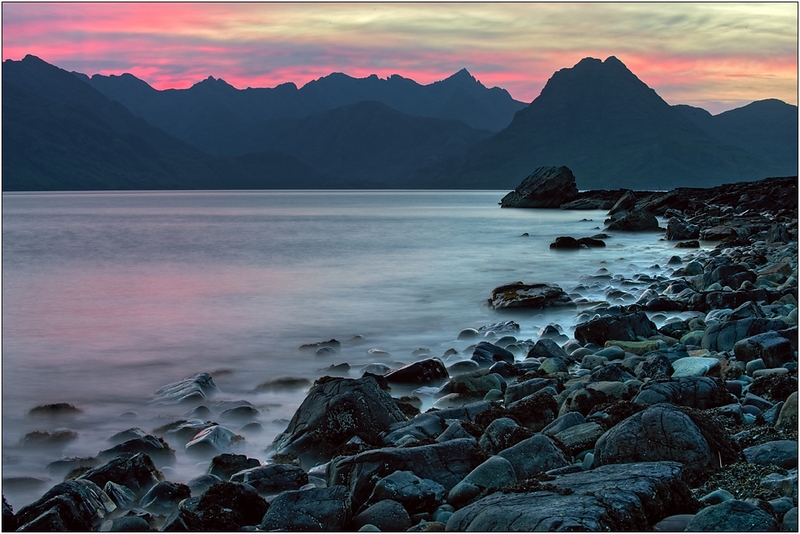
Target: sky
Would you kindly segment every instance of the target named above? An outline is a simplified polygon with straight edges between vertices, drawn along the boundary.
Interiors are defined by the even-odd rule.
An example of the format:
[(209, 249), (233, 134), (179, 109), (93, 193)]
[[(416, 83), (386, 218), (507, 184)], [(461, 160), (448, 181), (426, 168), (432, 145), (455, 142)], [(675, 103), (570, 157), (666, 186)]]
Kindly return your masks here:
[(669, 103), (701, 106), (714, 114), (765, 98), (777, 98), (796, 106), (798, 89), (798, 2), (749, 3), (646, 2), (442, 3), (297, 2), (287, 3), (114, 2), (54, 3), (2, 2), (2, 58), (19, 60), (29, 53), (68, 71), (105, 75), (131, 73), (157, 89), (186, 88), (210, 76), (223, 79), (237, 88), (271, 87), (290, 81), (300, 86), (336, 71), (355, 77), (400, 75), (428, 85), (465, 68), (487, 87), (504, 87), (517, 101), (532, 102), (555, 71), (573, 66), (585, 57), (606, 58), (613, 55)]

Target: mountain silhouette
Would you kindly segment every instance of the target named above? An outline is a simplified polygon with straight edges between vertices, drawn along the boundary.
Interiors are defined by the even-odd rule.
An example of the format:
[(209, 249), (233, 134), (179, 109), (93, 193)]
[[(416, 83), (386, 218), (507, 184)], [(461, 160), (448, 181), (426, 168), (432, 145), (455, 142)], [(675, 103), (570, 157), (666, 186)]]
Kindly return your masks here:
[(7, 60), (3, 64), (3, 154), (2, 158), (3, 190), (8, 191), (141, 189), (253, 189), (297, 187), (327, 187), (342, 183), (342, 179), (321, 173), (291, 156), (274, 151), (265, 151), (242, 158), (214, 158), (134, 116), (121, 104), (106, 97), (70, 73), (29, 55), (20, 61)]
[[(442, 165), (417, 174), (411, 182), (417, 186), (484, 188), (513, 189), (534, 169), (541, 166), (567, 165), (573, 172), (581, 189), (601, 188), (668, 189), (680, 186), (704, 186), (797, 172), (796, 155), (793, 169), (775, 162), (767, 152), (745, 150), (746, 140), (736, 145), (722, 135), (714, 136), (679, 109), (670, 106), (612, 55), (604, 61), (586, 57), (573, 67), (557, 71), (530, 105), (517, 113), (508, 128), (475, 147), (464, 161), (456, 165)], [(796, 106), (787, 106), (786, 112), (795, 118), (793, 131), (787, 133), (789, 143), (797, 144)]]
[(276, 125), (276, 120), (297, 119), (366, 101), (378, 102), (410, 116), (460, 121), (478, 130), (499, 131), (510, 123), (515, 112), (524, 107), (524, 103), (514, 101), (505, 90), (497, 88), (488, 89), (463, 69), (447, 79), (427, 85), (396, 75), (383, 80), (374, 75), (364, 78), (354, 78), (341, 73), (334, 73), (310, 82), (299, 89), (292, 83), (280, 85), (274, 88), (256, 88), (236, 89), (223, 80), (209, 77), (187, 89), (158, 91), (131, 75), (111, 76), (75, 74), (106, 96), (123, 104), (133, 113), (174, 136), (211, 154), (225, 156), (245, 154), (261, 141), (257, 138)]

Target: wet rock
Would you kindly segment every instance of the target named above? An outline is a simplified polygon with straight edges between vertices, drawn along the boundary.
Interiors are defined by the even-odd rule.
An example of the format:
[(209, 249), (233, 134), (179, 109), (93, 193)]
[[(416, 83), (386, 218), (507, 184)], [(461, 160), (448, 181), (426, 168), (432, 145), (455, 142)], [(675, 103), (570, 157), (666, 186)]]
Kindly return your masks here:
[(62, 478), (68, 473), (76, 469), (83, 468), (92, 468), (101, 464), (101, 461), (95, 457), (61, 457), (60, 459), (52, 462), (47, 465), (47, 471), (52, 477)]
[(646, 359), (638, 364), (635, 369), (635, 377), (640, 380), (647, 378), (655, 379), (656, 378), (668, 378), (672, 375), (673, 371), (672, 365), (669, 357), (662, 353), (652, 353), (646, 356)]
[(699, 226), (694, 224), (689, 223), (678, 217), (671, 217), (668, 221), (665, 235), (665, 239), (670, 241), (694, 240), (699, 238), (700, 230)]
[(521, 382), (509, 384), (506, 389), (504, 397), (504, 403), (507, 406), (516, 401), (533, 394), (547, 387), (557, 387), (558, 383), (557, 379), (547, 378), (535, 378)]
[(778, 525), (773, 517), (753, 504), (738, 500), (728, 500), (716, 505), (710, 506), (698, 512), (686, 527), (686, 531), (721, 531), (740, 532), (763, 531), (778, 531)]
[(246, 484), (230, 482), (221, 482), (205, 492), (198, 502), (197, 510), (201, 516), (201, 523), (204, 530), (230, 531), (241, 530), (242, 527), (259, 525), (269, 507), (268, 503), (258, 494), (256, 490)]
[(603, 465), (649, 461), (676, 461), (683, 464), (690, 479), (698, 476), (706, 469), (712, 467), (717, 459), (703, 434), (691, 418), (670, 404), (657, 404), (626, 419), (606, 432), (595, 444), (595, 465)]
[(127, 453), (116, 457), (109, 461), (82, 474), (77, 480), (90, 480), (100, 487), (103, 487), (110, 481), (128, 488), (139, 498), (148, 490), (157, 483), (164, 480), (163, 474), (158, 470), (150, 457), (143, 453)]
[(388, 432), (383, 438), (383, 443), (387, 445), (394, 445), (406, 436), (411, 436), (419, 440), (439, 436), (447, 427), (447, 422), (435, 412), (429, 413), (421, 414), (408, 421), (395, 423), (390, 426)]
[(478, 396), (482, 397), (489, 391), (493, 389), (503, 390), (504, 382), (500, 376), (494, 373), (491, 373), (484, 369), (472, 372), (460, 374), (450, 379), (450, 391), (453, 393), (460, 393), (469, 396)]
[(230, 481), (248, 484), (257, 490), (260, 494), (272, 494), (288, 490), (296, 490), (309, 483), (309, 478), (306, 472), (299, 467), (291, 465), (281, 464), (271, 464), (269, 465), (252, 467), (235, 473), (230, 476)]
[(129, 440), (139, 438), (143, 438), (148, 435), (145, 431), (138, 427), (135, 427), (116, 433), (106, 440), (115, 445), (123, 443)]
[(566, 362), (572, 359), (553, 339), (543, 338), (537, 341), (533, 348), (527, 353), (526, 358), (541, 358), (545, 359), (550, 358), (560, 358)]
[(742, 453), (747, 462), (762, 465), (776, 465), (788, 469), (797, 467), (798, 463), (798, 442), (795, 440), (778, 440), (764, 443), (743, 449)]
[(604, 434), (605, 429), (597, 423), (591, 422), (569, 427), (555, 434), (553, 437), (560, 442), (565, 449), (574, 456), (583, 451), (593, 449), (597, 440)]
[(389, 383), (422, 385), (431, 383), (437, 384), (449, 378), (448, 372), (443, 362), (437, 358), (432, 358), (424, 360), (417, 361), (395, 370), (391, 371), (384, 376)]
[(796, 429), (798, 425), (797, 406), (798, 405), (797, 400), (798, 394), (794, 391), (787, 399), (784, 404), (774, 425), (777, 430), (787, 430)]
[(486, 496), (490, 491), (500, 489), (517, 481), (516, 472), (509, 461), (499, 456), (491, 456), (467, 475), (464, 479), (451, 489), (447, 498), (447, 503), (457, 508), (462, 507), (476, 500)]
[(542, 434), (536, 434), (531, 437), (522, 441), (517, 444), (502, 451), (498, 455), (509, 461), (514, 468), (518, 480), (526, 479), (556, 468), (569, 465), (562, 452), (549, 437)]
[(591, 342), (602, 347), (607, 340), (634, 341), (641, 337), (646, 338), (658, 334), (655, 324), (648, 318), (645, 312), (637, 312), (633, 313), (601, 317), (576, 325), (574, 337), (584, 345)]
[(162, 481), (151, 488), (139, 501), (139, 505), (151, 512), (165, 515), (171, 513), (178, 505), (181, 500), (191, 497), (191, 490), (187, 485), (166, 481)]
[(714, 368), (719, 366), (719, 360), (715, 358), (695, 357), (681, 358), (672, 362), (673, 374), (671, 375), (673, 378), (686, 377), (699, 377), (705, 375)]
[(682, 377), (676, 378), (655, 379), (644, 384), (633, 401), (638, 404), (647, 405), (662, 403), (669, 403), (701, 409), (723, 406), (732, 402), (737, 402), (737, 399), (727, 392), (727, 387), (708, 377)]
[(770, 331), (743, 339), (735, 343), (733, 349), (737, 360), (745, 363), (759, 358), (763, 361), (767, 368), (776, 368), (786, 363), (794, 360), (794, 350), (790, 341), (774, 331)]
[(507, 416), (515, 420), (521, 425), (534, 432), (538, 432), (552, 422), (558, 415), (559, 406), (557, 402), (551, 393), (546, 391), (539, 391), (531, 395), (509, 405), (506, 411)]
[(311, 387), (311, 383), (307, 378), (291, 377), (280, 377), (275, 379), (264, 382), (256, 386), (255, 390), (256, 392), (269, 391), (277, 391), (289, 389), (299, 389)]
[(20, 509), (15, 516), (21, 531), (35, 531), (42, 530), (49, 531), (53, 528), (65, 527), (59, 530), (78, 531), (88, 531), (93, 530), (102, 523), (106, 516), (115, 510), (116, 506), (97, 484), (89, 480), (69, 480), (56, 485), (35, 502)]
[(446, 490), (441, 484), (427, 478), (421, 478), (409, 471), (396, 471), (378, 481), (364, 506), (368, 506), (384, 500), (392, 500), (399, 503), (411, 514), (430, 512), (442, 503), (446, 494)]
[(692, 513), (694, 509), (690, 492), (681, 478), (681, 465), (673, 462), (660, 462), (603, 466), (585, 472), (563, 475), (550, 482), (526, 489), (522, 487), (513, 493), (494, 493), (455, 512), (446, 525), (448, 531), (602, 531), (645, 531), (664, 517), (678, 513)]
[(333, 531), (344, 530), (351, 520), (351, 514), (346, 487), (334, 485), (326, 488), (315, 488), (306, 490), (286, 491), (280, 494), (272, 501), (259, 526), (261, 530), (276, 530)]
[(82, 413), (82, 411), (69, 403), (56, 403), (52, 404), (42, 405), (35, 407), (29, 411), (28, 415), (32, 417), (53, 418), (67, 418), (76, 416)]
[(103, 487), (104, 493), (112, 500), (119, 509), (127, 509), (131, 508), (137, 504), (137, 498), (133, 491), (125, 486), (109, 481)]
[(478, 443), (482, 450), (490, 455), (496, 454), (512, 445), (514, 431), (520, 427), (514, 420), (505, 417), (501, 417), (491, 422), (479, 439)]
[(497, 309), (508, 308), (529, 308), (540, 309), (550, 307), (575, 306), (575, 304), (566, 292), (555, 284), (525, 284), (521, 281), (498, 287), (493, 290), (489, 302), (492, 307)]
[(151, 403), (161, 404), (198, 403), (205, 401), (219, 391), (210, 374), (203, 372), (185, 378), (180, 381), (168, 384), (159, 389), (153, 394), (154, 398)]
[(328, 472), (328, 485), (344, 485), (348, 487), (352, 496), (354, 509), (364, 503), (372, 492), (375, 481), (385, 477), (396, 471), (410, 471), (420, 477), (424, 477), (442, 485), (447, 492), (478, 464), (476, 453), (479, 449), (474, 439), (462, 438), (439, 443), (408, 448), (386, 448), (362, 452), (354, 456), (338, 457), (333, 460)]
[(501, 207), (524, 208), (557, 208), (563, 204), (570, 202), (578, 198), (578, 189), (575, 183), (575, 178), (570, 169), (564, 166), (554, 167), (540, 167), (522, 181), (516, 189), (504, 196), (500, 203)]
[(489, 367), (497, 362), (504, 362), (512, 364), (514, 363), (514, 354), (503, 348), (487, 342), (480, 342), (475, 348), (472, 355), (472, 360), (477, 362), (480, 367)]
[(749, 337), (750, 337), (773, 330), (780, 330), (786, 328), (786, 324), (780, 320), (772, 320), (756, 318), (748, 318), (739, 320), (722, 322), (709, 326), (704, 332), (701, 344), (701, 348), (717, 352), (734, 350), (735, 343)]
[(244, 441), (244, 437), (221, 425), (213, 425), (202, 430), (190, 441), (185, 446), (186, 451), (193, 454), (207, 457), (220, 454), (239, 444)]
[(407, 420), (389, 394), (382, 390), (374, 376), (367, 376), (359, 379), (333, 378), (317, 381), (295, 413), (286, 430), (275, 438), (269, 449), (277, 453), (296, 456), (304, 468), (329, 460), (350, 439), (357, 436), (369, 444), (380, 445), (380, 436), (393, 423)]
[(404, 532), (412, 526), (411, 518), (408, 513), (402, 505), (396, 501), (390, 499), (386, 499), (378, 502), (370, 506), (353, 518), (352, 524), (354, 528), (360, 529), (366, 525), (371, 525), (375, 527), (377, 531), (388, 532)]
[(321, 348), (327, 348), (331, 349), (336, 353), (341, 353), (341, 343), (335, 339), (330, 339), (332, 340), (320, 342), (301, 345), (298, 350), (305, 353), (314, 354)]
[(222, 481), (226, 481), (230, 479), (231, 475), (249, 469), (261, 467), (260, 461), (254, 458), (249, 458), (245, 455), (229, 453), (224, 453), (214, 457), (211, 461), (206, 473), (219, 477)]
[(162, 466), (174, 463), (175, 459), (175, 451), (161, 438), (149, 435), (143, 437), (131, 439), (106, 450), (99, 452), (98, 457), (102, 460), (108, 460), (125, 453), (143, 453), (148, 455), (154, 461), (157, 466)]
[(192, 496), (200, 496), (204, 493), (211, 487), (216, 484), (223, 482), (221, 478), (215, 475), (208, 474), (204, 474), (195, 477), (188, 481), (187, 485), (189, 486)]
[(617, 218), (612, 217), (610, 220), (606, 221), (606, 230), (611, 231), (647, 231), (659, 229), (658, 222), (655, 216), (646, 210), (641, 209), (629, 212)]
[(575, 238), (568, 236), (560, 236), (555, 239), (551, 244), (550, 242), (549, 248), (554, 249), (577, 249), (581, 248), (581, 244)]

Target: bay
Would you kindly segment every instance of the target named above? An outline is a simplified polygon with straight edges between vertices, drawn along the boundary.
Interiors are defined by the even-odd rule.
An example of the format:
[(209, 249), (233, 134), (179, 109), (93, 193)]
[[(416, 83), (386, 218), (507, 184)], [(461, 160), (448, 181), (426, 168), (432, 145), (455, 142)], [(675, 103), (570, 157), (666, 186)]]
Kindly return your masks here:
[[(601, 232), (605, 211), (499, 209), (503, 191), (268, 191), (190, 192), (3, 193), (3, 353), (2, 358), (3, 476), (49, 476), (44, 466), (62, 456), (92, 456), (110, 445), (105, 440), (115, 433), (137, 425), (145, 431), (185, 415), (186, 407), (155, 407), (147, 403), (155, 389), (198, 372), (211, 372), (224, 400), (246, 400), (258, 406), (263, 432), (247, 436), (246, 454), (264, 460), (264, 451), (301, 402), (306, 390), (255, 392), (258, 385), (281, 376), (317, 378), (332, 364), (349, 363), (349, 376), (359, 377), (364, 364), (379, 362), (395, 367), (421, 358), (411, 353), (421, 347), (438, 357), (451, 347), (459, 351), (457, 358), (469, 358), (468, 342), (457, 340), (460, 330), (513, 319), (520, 324), (519, 339), (536, 338), (539, 327), (557, 321), (570, 336), (579, 310), (512, 313), (492, 310), (486, 303), (493, 287), (515, 281), (557, 283), (568, 291), (601, 268), (628, 278), (638, 273), (669, 274), (666, 263), (675, 250), (656, 233), (617, 234), (608, 239), (606, 249), (552, 251), (548, 245), (558, 236), (586, 237)], [(36, 451), (18, 445), (27, 432), (53, 430), (27, 414), (34, 406), (62, 402), (73, 404), (83, 412), (68, 425), (79, 437), (58, 450)], [(346, 345), (340, 355), (321, 358), (297, 350), (300, 345), (334, 338)], [(202, 471), (195, 461), (180, 455), (170, 479), (184, 482)], [(582, 285), (580, 295), (591, 301), (604, 299), (610, 281)], [(32, 490), (7, 494), (13, 506), (37, 497)], [(355, 336), (363, 336), (364, 344), (346, 343)]]

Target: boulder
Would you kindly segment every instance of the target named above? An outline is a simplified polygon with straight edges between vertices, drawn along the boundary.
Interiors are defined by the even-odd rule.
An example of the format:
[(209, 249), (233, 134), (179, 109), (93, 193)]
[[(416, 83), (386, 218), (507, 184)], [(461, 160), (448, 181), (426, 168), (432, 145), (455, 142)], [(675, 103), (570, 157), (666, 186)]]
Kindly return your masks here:
[(739, 400), (729, 393), (724, 385), (708, 377), (686, 377), (650, 379), (642, 388), (632, 402), (643, 405), (651, 405), (661, 403), (668, 403), (700, 409), (712, 408), (726, 405)]
[(788, 326), (781, 320), (773, 319), (764, 319), (751, 317), (739, 320), (721, 322), (710, 326), (704, 331), (701, 343), (701, 348), (717, 352), (734, 350), (735, 344), (739, 341), (772, 330), (782, 330)]
[(137, 499), (144, 495), (146, 491), (159, 482), (164, 480), (163, 474), (158, 470), (149, 456), (142, 453), (127, 453), (119, 456), (82, 474), (78, 479), (90, 480), (102, 488), (110, 481), (128, 488), (135, 494)]
[(305, 490), (296, 490), (282, 492), (272, 500), (259, 526), (261, 530), (269, 531), (273, 530), (304, 531), (337, 531), (344, 530), (350, 522), (351, 516), (347, 489), (339, 485), (334, 485), (326, 488), (316, 488)]
[(541, 283), (537, 284), (525, 284), (521, 282), (514, 283), (498, 287), (493, 290), (489, 302), (492, 307), (497, 309), (508, 308), (529, 308), (540, 309), (550, 307), (576, 306), (575, 304), (566, 292), (557, 285)]
[(53, 531), (51, 529), (71, 531), (88, 531), (95, 530), (111, 512), (115, 510), (116, 506), (97, 484), (89, 480), (83, 479), (65, 481), (53, 487), (38, 500), (20, 509), (15, 516), (20, 531)]
[(446, 494), (445, 488), (439, 483), (427, 478), (421, 478), (410, 471), (395, 471), (377, 482), (364, 507), (368, 507), (375, 503), (385, 500), (392, 500), (399, 503), (411, 514), (431, 512), (442, 503)]
[(154, 393), (151, 403), (162, 404), (199, 404), (220, 391), (209, 373), (202, 372), (187, 377), (180, 381), (163, 386)]
[(214, 457), (211, 461), (206, 473), (218, 476), (221, 480), (226, 481), (235, 473), (245, 470), (258, 467), (261, 465), (258, 459), (253, 458), (249, 458), (245, 455), (228, 453), (224, 453)]
[(369, 498), (377, 481), (397, 471), (409, 471), (421, 478), (429, 479), (443, 486), (444, 490), (448, 491), (478, 465), (477, 444), (473, 438), (461, 438), (434, 444), (405, 448), (387, 448), (365, 451), (353, 456), (344, 456), (335, 458), (329, 467), (327, 480), (329, 486), (344, 485), (350, 490), (355, 510)]
[(569, 465), (563, 453), (548, 436), (539, 433), (514, 445), (502, 451), (498, 455), (509, 461), (514, 468), (517, 478), (520, 480), (532, 477), (550, 470)]
[(353, 518), (352, 526), (357, 530), (366, 525), (372, 525), (382, 532), (404, 532), (412, 526), (411, 518), (405, 508), (399, 502), (389, 499), (385, 499), (370, 506)]
[(767, 368), (776, 368), (782, 366), (783, 364), (794, 360), (794, 350), (790, 341), (775, 331), (767, 332), (743, 339), (735, 343), (733, 349), (737, 360), (745, 363), (756, 359), (761, 358)]
[(646, 210), (641, 209), (632, 211), (623, 215), (618, 218), (613, 218), (607, 221), (606, 229), (610, 231), (650, 231), (659, 229), (658, 221), (654, 215)]
[(706, 508), (696, 514), (686, 527), (686, 532), (703, 531), (732, 532), (773, 531), (780, 530), (777, 521), (769, 514), (752, 503), (738, 500), (728, 500)]
[(700, 230), (699, 226), (694, 224), (689, 223), (678, 217), (671, 217), (668, 221), (665, 235), (665, 239), (670, 241), (694, 240), (699, 238)]
[(457, 508), (462, 507), (469, 503), (486, 496), (492, 490), (497, 490), (516, 482), (517, 478), (513, 467), (509, 461), (499, 456), (490, 456), (487, 460), (478, 466), (472, 471), (460, 482), (450, 490), (447, 499), (447, 503)]
[(482, 397), (489, 391), (494, 389), (503, 390), (504, 382), (500, 376), (485, 369), (457, 375), (450, 379), (450, 391), (453, 393), (459, 393), (470, 396), (478, 396)]
[(151, 435), (147, 435), (143, 437), (139, 437), (126, 441), (111, 448), (101, 451), (97, 456), (102, 460), (109, 460), (121, 454), (130, 453), (142, 453), (146, 454), (154, 461), (157, 466), (162, 466), (171, 464), (175, 462), (175, 452), (163, 438), (159, 438)]
[(439, 436), (447, 427), (446, 421), (435, 412), (420, 414), (408, 421), (395, 423), (391, 425), (387, 433), (383, 438), (384, 445), (393, 445), (406, 436), (411, 436), (419, 440)]
[(796, 390), (787, 398), (779, 414), (774, 426), (779, 430), (787, 430), (796, 429), (798, 425), (798, 416), (797, 412), (798, 404), (797, 398), (798, 394)]
[(186, 451), (193, 454), (207, 457), (217, 455), (237, 446), (246, 439), (242, 436), (221, 425), (213, 425), (203, 429), (191, 440), (185, 446)]
[(482, 450), (489, 455), (494, 455), (509, 447), (513, 438), (514, 431), (519, 428), (518, 423), (511, 419), (506, 417), (501, 417), (492, 421), (486, 428), (478, 443)]
[(575, 200), (578, 196), (578, 189), (575, 182), (575, 178), (570, 169), (564, 166), (558, 167), (539, 167), (532, 174), (525, 178), (515, 190), (504, 196), (500, 203), (501, 207), (524, 208), (557, 208), (566, 203)]
[(543, 359), (550, 358), (559, 358), (566, 362), (572, 360), (565, 350), (559, 346), (553, 339), (543, 338), (538, 340), (534, 346), (527, 353), (526, 358), (530, 358), (535, 357)]
[(514, 354), (503, 348), (487, 342), (480, 342), (473, 351), (471, 359), (479, 364), (480, 367), (489, 367), (498, 362), (506, 362), (512, 364), (514, 363)]
[(331, 459), (341, 447), (356, 435), (368, 444), (381, 445), (381, 435), (393, 423), (407, 420), (390, 395), (381, 389), (375, 377), (366, 376), (360, 379), (332, 378), (317, 381), (293, 416), (286, 430), (275, 438), (270, 448), (275, 453), (296, 456), (300, 461), (301, 467), (308, 468)]
[(553, 435), (571, 455), (577, 456), (580, 452), (594, 448), (597, 441), (604, 433), (604, 429), (598, 423), (590, 422), (571, 426)]
[(783, 468), (788, 469), (796, 468), (798, 464), (798, 442), (795, 440), (776, 440), (745, 448), (742, 452), (745, 459), (748, 463), (763, 465), (776, 465)]
[(581, 245), (578, 240), (572, 237), (568, 236), (560, 236), (555, 239), (551, 244), (550, 242), (549, 248), (554, 249), (580, 249)]
[(198, 502), (197, 509), (201, 517), (200, 527), (192, 530), (219, 531), (237, 531), (246, 526), (256, 526), (260, 524), (270, 505), (258, 493), (255, 489), (246, 484), (230, 482), (221, 482), (205, 492)]
[(516, 401), (533, 394), (547, 387), (558, 388), (558, 383), (557, 379), (551, 378), (534, 378), (521, 382), (509, 384), (506, 389), (504, 397), (504, 404), (507, 406)]
[(683, 463), (688, 479), (696, 479), (706, 469), (712, 467), (717, 459), (703, 434), (691, 418), (670, 404), (657, 404), (629, 417), (607, 431), (595, 443), (594, 457), (595, 465), (603, 465), (649, 461), (674, 461)]
[(447, 531), (648, 531), (653, 524), (670, 515), (694, 512), (696, 507), (688, 487), (681, 479), (681, 465), (672, 461), (603, 466), (584, 472), (563, 475), (545, 484), (537, 484), (508, 493), (496, 492), (455, 512), (447, 522)]
[(590, 342), (603, 347), (607, 340), (629, 341), (636, 341), (638, 337), (647, 338), (658, 333), (655, 324), (649, 319), (644, 311), (614, 316), (604, 316), (576, 325), (574, 337), (584, 345)]
[(392, 370), (385, 375), (386, 380), (390, 383), (420, 385), (441, 383), (449, 377), (447, 370), (443, 362), (438, 358), (431, 358), (424, 360), (414, 362), (398, 369)]
[(191, 490), (187, 485), (168, 481), (162, 481), (151, 488), (139, 501), (139, 506), (152, 513), (169, 515), (183, 499), (191, 497)]

